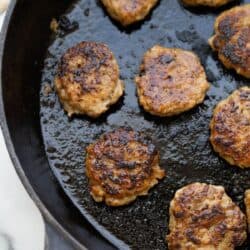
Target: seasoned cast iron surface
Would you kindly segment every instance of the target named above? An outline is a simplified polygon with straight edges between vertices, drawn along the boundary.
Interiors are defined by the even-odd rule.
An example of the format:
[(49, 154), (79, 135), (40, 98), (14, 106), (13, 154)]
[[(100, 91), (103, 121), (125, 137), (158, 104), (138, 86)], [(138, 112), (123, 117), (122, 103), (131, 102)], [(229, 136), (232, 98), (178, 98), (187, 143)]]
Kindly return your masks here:
[[(98, 2), (93, 0), (82, 0), (74, 3), (66, 14), (60, 18), (59, 32), (51, 37), (51, 44), (46, 55), (41, 88), (41, 124), (46, 151), (50, 165), (57, 178), (68, 195), (83, 214), (89, 213), (111, 233), (134, 249), (166, 249), (165, 238), (168, 228), (168, 209), (170, 201), (178, 188), (195, 181), (210, 183), (224, 186), (229, 195), (244, 209), (243, 202), (243, 193), (245, 189), (250, 188), (250, 171), (230, 166), (214, 153), (209, 142), (209, 124), (214, 106), (237, 88), (244, 85), (249, 85), (249, 81), (224, 68), (206, 42), (213, 33), (213, 25), (215, 18), (223, 9), (217, 10), (202, 9), (196, 10), (183, 8), (178, 1), (170, 0), (162, 0), (145, 21), (128, 29), (123, 29), (116, 23), (112, 22)], [(161, 156), (161, 166), (166, 169), (167, 177), (149, 193), (147, 197), (139, 198), (129, 206), (118, 208), (110, 208), (103, 204), (98, 204), (93, 201), (88, 190), (87, 178), (84, 173), (85, 169), (85, 148), (103, 133), (115, 129), (121, 126), (129, 126), (136, 130), (143, 131), (153, 137)], [(109, 112), (98, 119), (94, 120), (84, 117), (74, 117), (69, 119), (63, 110), (53, 89), (53, 81), (58, 61), (66, 49), (83, 40), (101, 41), (109, 45), (116, 57), (120, 66), (121, 77), (126, 83), (125, 96)], [(192, 50), (199, 55), (207, 73), (208, 79), (211, 83), (211, 87), (203, 104), (186, 113), (170, 118), (158, 118), (145, 113), (139, 106), (133, 79), (139, 70), (139, 66), (144, 52), (155, 44), (171, 47), (177, 47)], [(250, 0), (245, 0), (240, 2), (249, 4)]]

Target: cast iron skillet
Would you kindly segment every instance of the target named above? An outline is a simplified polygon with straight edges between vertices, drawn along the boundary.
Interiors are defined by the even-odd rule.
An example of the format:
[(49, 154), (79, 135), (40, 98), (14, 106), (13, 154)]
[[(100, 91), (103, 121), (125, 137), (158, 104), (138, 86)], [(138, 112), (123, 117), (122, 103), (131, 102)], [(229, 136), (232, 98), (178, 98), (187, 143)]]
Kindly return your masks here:
[[(84, 245), (91, 249), (133, 248), (138, 249), (166, 249), (165, 236), (167, 232), (168, 216), (168, 206), (176, 189), (190, 182), (199, 181), (223, 185), (232, 198), (243, 208), (243, 193), (246, 188), (250, 188), (250, 171), (229, 166), (213, 152), (208, 141), (209, 132), (208, 126), (214, 107), (218, 101), (224, 98), (235, 89), (244, 85), (249, 85), (249, 81), (225, 69), (219, 62), (206, 43), (213, 32), (214, 19), (223, 10), (233, 6), (232, 4), (218, 10), (200, 9), (184, 9), (178, 1), (162, 0), (146, 20), (128, 29), (124, 29), (109, 19), (98, 2), (94, 0), (67, 1), (57, 0), (30, 1), (26, 0), (13, 1), (5, 24), (1, 49), (1, 79), (2, 83), (1, 118), (6, 140), (12, 159), (23, 182), (47, 219), (60, 230), (62, 234), (75, 244), (76, 249)], [(161, 153), (161, 165), (167, 170), (167, 177), (144, 198), (140, 198), (129, 206), (113, 209), (101, 204), (94, 203), (87, 190), (87, 181), (84, 174), (85, 147), (104, 132), (112, 130), (120, 126), (129, 126), (137, 130), (142, 130), (152, 136)], [(98, 120), (92, 120), (85, 117), (75, 117), (69, 120), (62, 109), (54, 91), (47, 93), (48, 86), (53, 88), (53, 80), (58, 60), (65, 50), (81, 40), (89, 40), (102, 41), (108, 44), (114, 52), (121, 68), (121, 76), (126, 83), (126, 94), (122, 100)], [(153, 117), (143, 111), (138, 105), (133, 78), (138, 72), (139, 63), (144, 52), (156, 43), (166, 46), (183, 48), (192, 50), (199, 55), (212, 85), (203, 104), (182, 115), (166, 119)], [(53, 16), (60, 20), (59, 32), (51, 36), (49, 24)], [(61, 186), (56, 182), (52, 171)], [(247, 249), (247, 244), (240, 249)], [(245, 0), (240, 3), (250, 3)]]

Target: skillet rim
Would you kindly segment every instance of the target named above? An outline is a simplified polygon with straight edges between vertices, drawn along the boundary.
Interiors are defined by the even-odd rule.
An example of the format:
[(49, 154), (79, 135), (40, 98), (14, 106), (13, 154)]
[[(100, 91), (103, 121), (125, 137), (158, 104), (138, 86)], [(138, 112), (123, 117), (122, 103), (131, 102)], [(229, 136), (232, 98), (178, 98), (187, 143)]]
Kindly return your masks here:
[[(36, 205), (41, 213), (44, 220), (44, 225), (46, 221), (47, 222), (54, 226), (57, 231), (68, 241), (75, 247), (80, 250), (86, 250), (86, 247), (84, 246), (74, 237), (65, 229), (60, 224), (49, 211), (40, 199), (37, 194), (34, 190), (23, 170), (21, 164), (15, 151), (14, 146), (11, 139), (9, 130), (4, 109), (3, 92), (2, 87), (3, 81), (2, 83), (3, 75), (3, 59), (6, 42), (7, 35), (13, 14), (17, 4), (17, 0), (12, 0), (9, 5), (8, 9), (5, 16), (0, 35), (0, 96), (0, 127), (1, 127), (4, 140), (9, 155), (16, 172), (24, 187), (30, 197)], [(47, 244), (48, 240), (47, 239), (46, 228), (44, 228), (45, 232), (45, 240), (44, 238), (45, 245), (45, 249), (47, 249)]]

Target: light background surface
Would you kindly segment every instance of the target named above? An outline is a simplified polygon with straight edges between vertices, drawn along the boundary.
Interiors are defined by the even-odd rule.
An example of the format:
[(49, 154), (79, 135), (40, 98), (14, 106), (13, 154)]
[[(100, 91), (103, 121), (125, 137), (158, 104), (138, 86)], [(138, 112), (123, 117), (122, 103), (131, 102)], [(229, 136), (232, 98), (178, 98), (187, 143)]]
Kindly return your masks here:
[[(0, 250), (44, 250), (44, 246), (45, 232), (43, 220), (39, 211), (27, 193), (18, 177), (14, 167), (11, 161), (8, 153), (6, 147), (1, 129), (0, 130)], [(4, 20), (5, 10), (8, 6), (9, 0), (0, 0), (0, 28), (1, 28)]]

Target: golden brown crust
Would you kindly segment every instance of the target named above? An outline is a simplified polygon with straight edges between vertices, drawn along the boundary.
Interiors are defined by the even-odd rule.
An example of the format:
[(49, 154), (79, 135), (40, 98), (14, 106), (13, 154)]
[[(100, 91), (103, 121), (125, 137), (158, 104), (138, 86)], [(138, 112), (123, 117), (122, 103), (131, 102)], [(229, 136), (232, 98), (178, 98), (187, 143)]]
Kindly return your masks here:
[(162, 179), (165, 175), (165, 172), (159, 166), (159, 155), (155, 147), (152, 143), (150, 139), (141, 134), (130, 129), (120, 128), (113, 132), (105, 134), (96, 142), (87, 147), (86, 169), (86, 173), (89, 179), (89, 182), (91, 194), (95, 201), (99, 202), (104, 201), (110, 206), (120, 206), (128, 204), (135, 200), (137, 196), (143, 195), (147, 195), (149, 189), (158, 183), (158, 179)]
[(127, 26), (144, 19), (148, 14), (153, 7), (155, 6), (158, 1), (159, 0), (101, 0), (103, 4), (112, 18), (120, 22), (123, 26)]
[(215, 109), (213, 117), (210, 124), (211, 133), (210, 140), (212, 144), (215, 151), (232, 165), (236, 165), (243, 168), (247, 168), (250, 167), (250, 87), (243, 87), (236, 91), (226, 99), (220, 102)]
[(245, 201), (244, 199), (245, 204), (247, 217), (248, 227), (248, 231), (250, 234), (250, 189), (248, 189), (247, 191), (246, 189), (245, 196)]
[(169, 227), (170, 233), (167, 237), (168, 246), (170, 250), (233, 250), (234, 248), (243, 244), (247, 237), (246, 230), (246, 219), (240, 208), (233, 203), (230, 197), (227, 196), (223, 187), (199, 183), (194, 183), (180, 189), (176, 192), (175, 196), (170, 205), (170, 220)]
[(192, 6), (202, 6), (215, 7), (219, 7), (235, 0), (182, 0), (182, 1), (185, 5)]
[(250, 14), (250, 4), (246, 4), (241, 6), (235, 7), (223, 13), (216, 19), (215, 26), (215, 34), (209, 41), (210, 45), (214, 51), (217, 51), (219, 58), (225, 66), (227, 68), (231, 69), (235, 69), (237, 73), (246, 77), (250, 79)]
[(105, 44), (93, 42), (82, 42), (67, 50), (61, 59), (58, 68), (57, 76), (55, 78), (55, 87), (62, 103), (69, 116), (73, 114), (85, 114), (91, 117), (97, 117), (108, 110), (109, 107), (117, 101), (123, 93), (124, 88), (123, 84), (119, 78), (119, 68), (113, 54)]
[(209, 87), (209, 83), (207, 81), (205, 72), (198, 58), (194, 53), (180, 49), (166, 48), (157, 45), (145, 53), (142, 65), (140, 71), (140, 76), (136, 77), (135, 81), (137, 85), (137, 92), (139, 97), (139, 101), (146, 111), (158, 116), (172, 116), (188, 110), (192, 108), (203, 101), (206, 93)]

